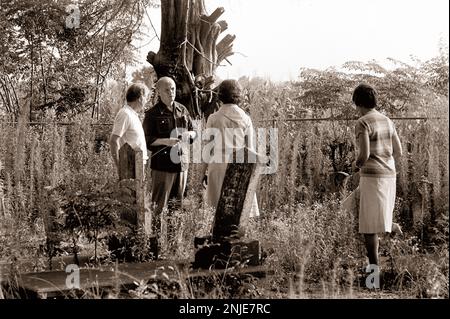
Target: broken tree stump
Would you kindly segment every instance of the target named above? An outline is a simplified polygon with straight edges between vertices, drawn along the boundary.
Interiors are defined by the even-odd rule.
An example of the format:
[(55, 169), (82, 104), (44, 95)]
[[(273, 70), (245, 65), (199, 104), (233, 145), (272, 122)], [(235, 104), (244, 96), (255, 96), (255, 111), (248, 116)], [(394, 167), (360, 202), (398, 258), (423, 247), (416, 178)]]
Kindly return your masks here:
[(198, 250), (195, 255), (194, 268), (226, 268), (241, 263), (246, 263), (252, 266), (259, 265), (261, 260), (261, 249), (259, 241), (246, 239), (242, 239), (245, 234), (245, 229), (248, 222), (254, 196), (259, 179), (260, 171), (261, 156), (246, 148), (242, 148), (234, 151), (232, 155), (234, 160), (228, 163), (222, 187), (221, 194), (215, 214), (211, 237), (203, 238), (195, 238), (194, 245)]
[[(161, 29), (160, 46), (157, 53), (150, 51), (147, 56), (147, 61), (153, 66), (158, 78), (168, 76), (174, 79), (177, 89), (176, 100), (185, 106), (193, 118), (197, 118), (203, 115), (204, 105), (209, 104), (210, 98), (205, 97), (214, 89), (214, 81), (204, 81), (196, 83), (195, 79), (199, 77), (213, 79), (215, 71), (220, 64), (233, 54), (233, 41), (237, 38), (233, 35), (226, 35), (218, 42), (219, 36), (229, 28), (225, 20), (219, 20), (225, 11), (221, 6), (208, 15), (206, 9), (204, 1), (190, 0), (161, 0)], [(210, 107), (215, 105), (209, 105), (208, 112)]]

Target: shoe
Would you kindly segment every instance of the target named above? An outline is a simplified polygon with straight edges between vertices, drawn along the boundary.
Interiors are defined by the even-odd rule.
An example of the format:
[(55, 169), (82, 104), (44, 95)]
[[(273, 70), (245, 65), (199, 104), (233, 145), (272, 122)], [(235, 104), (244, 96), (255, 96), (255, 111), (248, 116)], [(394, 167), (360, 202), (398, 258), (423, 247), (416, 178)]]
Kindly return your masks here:
[(392, 223), (392, 233), (394, 234), (403, 235), (403, 233), (401, 227), (398, 223)]

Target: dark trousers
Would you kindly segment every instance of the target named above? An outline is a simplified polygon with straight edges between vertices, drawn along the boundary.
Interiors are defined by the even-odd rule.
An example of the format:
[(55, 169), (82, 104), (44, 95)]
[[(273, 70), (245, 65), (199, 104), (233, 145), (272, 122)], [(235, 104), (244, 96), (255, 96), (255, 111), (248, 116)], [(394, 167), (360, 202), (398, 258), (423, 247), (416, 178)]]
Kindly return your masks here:
[(154, 206), (152, 221), (152, 230), (153, 234), (159, 237), (161, 233), (161, 221), (162, 215), (161, 213), (166, 206), (168, 211), (167, 226), (167, 238), (169, 243), (174, 237), (174, 228), (172, 220), (174, 211), (180, 210), (184, 192), (186, 187), (187, 175), (187, 171), (176, 173), (165, 172), (156, 170), (151, 170), (152, 186), (152, 202)]

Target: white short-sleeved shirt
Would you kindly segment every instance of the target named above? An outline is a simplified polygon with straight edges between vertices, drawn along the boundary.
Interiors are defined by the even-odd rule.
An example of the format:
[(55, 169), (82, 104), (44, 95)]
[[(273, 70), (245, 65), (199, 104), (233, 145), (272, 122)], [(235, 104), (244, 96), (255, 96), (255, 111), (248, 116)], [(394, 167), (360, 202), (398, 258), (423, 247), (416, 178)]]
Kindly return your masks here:
[(138, 149), (142, 150), (143, 154), (144, 164), (148, 159), (147, 150), (144, 132), (142, 124), (136, 111), (134, 111), (130, 106), (126, 105), (118, 111), (118, 112), (115, 118), (112, 134), (120, 137), (119, 143), (121, 148), (127, 142), (134, 150)]

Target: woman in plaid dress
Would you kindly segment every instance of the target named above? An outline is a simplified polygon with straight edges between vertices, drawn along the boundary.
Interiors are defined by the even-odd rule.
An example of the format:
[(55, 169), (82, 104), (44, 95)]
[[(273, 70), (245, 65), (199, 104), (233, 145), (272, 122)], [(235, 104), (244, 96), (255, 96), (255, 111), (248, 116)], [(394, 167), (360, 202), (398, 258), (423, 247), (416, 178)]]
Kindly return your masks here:
[(356, 121), (355, 132), (358, 148), (358, 156), (354, 164), (355, 170), (360, 172), (359, 232), (364, 235), (370, 265), (378, 265), (378, 249), (379, 243), (378, 234), (392, 231), (392, 223), (396, 192), (396, 171), (395, 160), (402, 155), (401, 144), (393, 122), (386, 116), (377, 111), (377, 94), (374, 88), (366, 84), (361, 84), (354, 90), (352, 99), (361, 117)]

